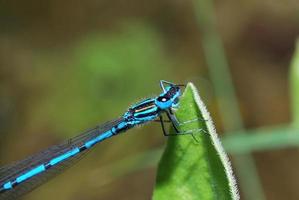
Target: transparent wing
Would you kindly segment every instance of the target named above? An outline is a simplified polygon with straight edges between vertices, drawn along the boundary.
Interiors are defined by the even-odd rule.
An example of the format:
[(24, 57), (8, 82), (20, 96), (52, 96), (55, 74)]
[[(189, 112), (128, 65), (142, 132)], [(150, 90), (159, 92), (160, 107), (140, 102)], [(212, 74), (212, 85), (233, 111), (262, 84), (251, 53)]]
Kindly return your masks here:
[[(83, 133), (60, 144), (52, 146), (40, 152), (25, 159), (9, 165), (0, 168), (0, 184), (1, 186), (8, 181), (13, 180), (20, 175), (39, 165), (47, 162), (53, 158), (63, 154), (73, 148), (78, 147), (90, 140), (104, 133), (122, 121), (122, 118), (116, 120), (105, 123)], [(21, 183), (13, 188), (13, 189), (0, 192), (0, 200), (6, 200), (15, 199), (26, 193), (27, 193), (48, 180), (74, 164), (77, 161), (84, 155), (88, 152), (88, 149), (62, 162), (55, 165), (43, 172)]]

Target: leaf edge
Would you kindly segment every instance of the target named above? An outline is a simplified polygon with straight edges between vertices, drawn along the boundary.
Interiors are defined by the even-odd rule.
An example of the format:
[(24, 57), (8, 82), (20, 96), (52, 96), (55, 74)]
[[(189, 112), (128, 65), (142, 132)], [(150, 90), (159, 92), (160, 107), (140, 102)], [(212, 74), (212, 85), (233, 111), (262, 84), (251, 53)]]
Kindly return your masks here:
[(232, 169), (231, 163), (224, 149), (218, 136), (216, 132), (216, 129), (212, 120), (211, 116), (206, 107), (200, 96), (198, 91), (193, 83), (190, 82), (186, 85), (190, 86), (193, 96), (194, 100), (202, 114), (203, 117), (206, 121), (206, 127), (208, 131), (208, 133), (211, 137), (212, 143), (216, 150), (224, 167), (226, 176), (228, 180), (231, 195), (233, 200), (239, 200), (240, 198), (236, 180)]

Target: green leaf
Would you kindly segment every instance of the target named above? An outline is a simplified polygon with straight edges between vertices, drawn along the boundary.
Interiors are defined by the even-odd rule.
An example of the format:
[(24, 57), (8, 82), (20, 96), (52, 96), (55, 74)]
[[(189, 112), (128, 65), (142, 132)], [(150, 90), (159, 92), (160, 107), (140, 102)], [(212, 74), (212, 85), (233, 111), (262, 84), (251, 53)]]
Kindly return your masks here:
[[(210, 199), (239, 199), (239, 197), (235, 181), (228, 158), (223, 149), (218, 138), (213, 124), (209, 114), (199, 96), (196, 89), (192, 83), (189, 83), (180, 101), (180, 109), (175, 113), (180, 122), (187, 122), (193, 119), (206, 119), (188, 123), (181, 126), (181, 131), (192, 131), (196, 138), (196, 142), (191, 135), (173, 136), (169, 137), (165, 151), (159, 164), (156, 184), (153, 196), (153, 200), (196, 200), (201, 199), (205, 200)], [(174, 135), (174, 129), (170, 132)], [(203, 131), (194, 131), (201, 129)]]

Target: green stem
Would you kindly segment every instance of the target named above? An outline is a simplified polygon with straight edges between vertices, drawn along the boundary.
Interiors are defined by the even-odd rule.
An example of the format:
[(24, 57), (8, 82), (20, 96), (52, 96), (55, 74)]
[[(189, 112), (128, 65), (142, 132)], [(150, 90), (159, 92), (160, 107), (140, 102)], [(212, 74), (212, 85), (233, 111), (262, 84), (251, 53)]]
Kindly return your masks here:
[(298, 127), (299, 125), (299, 103), (298, 105), (299, 99), (299, 40), (298, 38), (296, 45), (296, 50), (293, 57), (291, 65), (290, 76), (291, 95), (292, 109), (291, 109), (293, 113), (293, 125)]
[(223, 138), (223, 143), (227, 151), (234, 154), (242, 154), (249, 153), (255, 151), (259, 151), (272, 150), (284, 148), (289, 147), (299, 147), (299, 140), (298, 129), (288, 125), (284, 125), (286, 126), (281, 126), (269, 128), (262, 128), (251, 131), (241, 132), (237, 132), (231, 133), (235, 135), (230, 135)]

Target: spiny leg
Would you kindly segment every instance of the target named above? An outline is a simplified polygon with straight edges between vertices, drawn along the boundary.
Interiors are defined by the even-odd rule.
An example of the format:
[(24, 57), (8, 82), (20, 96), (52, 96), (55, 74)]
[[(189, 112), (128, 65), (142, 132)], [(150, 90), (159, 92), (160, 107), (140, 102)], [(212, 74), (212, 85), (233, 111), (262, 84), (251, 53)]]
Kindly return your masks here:
[(166, 132), (163, 119), (162, 115), (159, 116), (159, 117), (161, 124), (162, 129), (164, 136), (168, 136)]
[(179, 134), (175, 134), (167, 133), (164, 123), (167, 122), (172, 123), (173, 126), (176, 132), (179, 133), (178, 129), (174, 126), (170, 118), (168, 116), (169, 120), (164, 120), (162, 115), (160, 115), (159, 118), (159, 120), (155, 120), (154, 122), (155, 122), (159, 121), (161, 124), (161, 126), (164, 136), (178, 135)]
[(160, 86), (162, 89), (164, 93), (166, 90), (164, 85), (169, 84), (167, 85), (175, 86), (173, 85), (181, 87), (186, 87), (186, 85), (184, 84), (175, 84), (171, 82), (163, 80), (160, 80)]
[(162, 88), (163, 92), (167, 92), (166, 91), (164, 84), (174, 85), (174, 84), (164, 80), (160, 80), (160, 87)]
[(176, 132), (176, 134), (166, 134), (166, 136), (171, 136), (186, 135), (191, 134), (193, 138), (196, 142), (199, 142), (195, 137), (193, 133), (196, 132), (202, 132), (206, 133), (207, 132), (203, 129), (202, 128), (189, 130), (185, 131), (179, 131), (180, 124), (181, 124), (177, 119), (176, 117), (170, 109), (166, 111), (166, 113), (170, 121), (171, 121), (174, 128)]
[(171, 122), (174, 129), (175, 129), (176, 133), (177, 133), (181, 132), (179, 130), (179, 123), (177, 119), (173, 113), (172, 113), (170, 109), (165, 111), (167, 112), (166, 113), (168, 118)]
[(182, 122), (179, 122), (179, 125), (182, 125), (191, 123), (201, 121), (205, 121), (203, 122), (209, 121), (207, 119), (199, 118), (196, 118)]
[(179, 120), (177, 120), (174, 114), (172, 109), (169, 109), (169, 115), (170, 115), (174, 116), (175, 120), (179, 126), (182, 125), (191, 123), (201, 121), (209, 121), (207, 119), (201, 118), (196, 118), (182, 122), (179, 122)]
[[(163, 117), (161, 114), (159, 117), (159, 120), (161, 124), (162, 129), (164, 136), (178, 135), (179, 134), (175, 134), (167, 133), (167, 132), (165, 128), (164, 122), (166, 121), (162, 119), (164, 118)], [(166, 122), (173, 122), (170, 120), (168, 121)], [(178, 131), (175, 127), (173, 128), (177, 131)]]
[[(152, 121), (155, 122), (159, 122), (160, 123), (161, 122), (160, 118)], [(163, 120), (164, 123), (171, 123), (171, 121), (169, 120)]]

